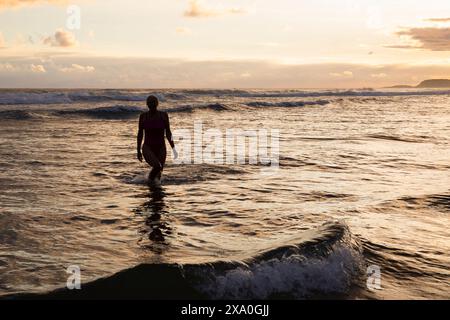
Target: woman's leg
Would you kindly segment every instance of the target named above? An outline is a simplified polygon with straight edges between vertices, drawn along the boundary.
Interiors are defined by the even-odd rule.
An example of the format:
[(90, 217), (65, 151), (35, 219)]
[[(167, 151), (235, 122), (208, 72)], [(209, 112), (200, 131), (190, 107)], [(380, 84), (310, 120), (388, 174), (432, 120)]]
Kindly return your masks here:
[(160, 181), (161, 179), (161, 175), (164, 168), (164, 167), (166, 160), (167, 152), (165, 144), (160, 148), (160, 149), (157, 155), (158, 160), (161, 165), (161, 169), (158, 174), (158, 177)]
[(148, 146), (144, 144), (143, 148), (142, 149), (144, 158), (148, 164), (152, 167), (152, 169), (149, 175), (149, 182), (153, 181), (160, 173), (162, 170), (163, 166), (160, 161), (159, 159), (152, 149)]

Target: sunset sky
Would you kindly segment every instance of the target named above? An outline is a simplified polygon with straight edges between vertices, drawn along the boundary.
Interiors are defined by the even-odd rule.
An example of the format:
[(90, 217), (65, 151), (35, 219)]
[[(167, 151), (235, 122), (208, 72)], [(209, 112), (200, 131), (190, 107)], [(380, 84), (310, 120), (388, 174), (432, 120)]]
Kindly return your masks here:
[[(450, 0), (277, 0), (149, 0), (82, 0), (74, 1), (52, 0), (0, 0), (0, 87), (107, 87), (111, 88), (212, 87), (340, 88), (379, 87), (398, 84), (415, 84), (427, 78), (450, 78)], [(77, 8), (81, 9), (78, 21)], [(75, 12), (70, 5), (76, 5)]]

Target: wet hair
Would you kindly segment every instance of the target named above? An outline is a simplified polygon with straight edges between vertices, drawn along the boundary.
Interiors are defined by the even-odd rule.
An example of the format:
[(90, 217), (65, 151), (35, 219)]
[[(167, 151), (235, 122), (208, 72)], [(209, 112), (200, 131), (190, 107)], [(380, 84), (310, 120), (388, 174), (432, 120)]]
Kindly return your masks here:
[(147, 100), (146, 102), (149, 109), (155, 109), (158, 107), (159, 103), (157, 96), (151, 95), (147, 98)]

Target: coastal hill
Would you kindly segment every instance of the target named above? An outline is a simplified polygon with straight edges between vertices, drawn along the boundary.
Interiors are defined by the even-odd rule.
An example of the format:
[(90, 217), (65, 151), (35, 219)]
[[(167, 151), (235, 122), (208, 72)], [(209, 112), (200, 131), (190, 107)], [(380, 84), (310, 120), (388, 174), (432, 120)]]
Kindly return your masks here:
[(429, 79), (431, 80), (426, 80), (421, 82), (420, 84), (416, 86), (402, 85), (398, 85), (390, 87), (389, 88), (439, 88), (449, 88), (450, 90), (450, 80), (448, 79)]
[(450, 80), (444, 79), (434, 79), (430, 80), (426, 80), (420, 83), (417, 87), (420, 88), (450, 88)]

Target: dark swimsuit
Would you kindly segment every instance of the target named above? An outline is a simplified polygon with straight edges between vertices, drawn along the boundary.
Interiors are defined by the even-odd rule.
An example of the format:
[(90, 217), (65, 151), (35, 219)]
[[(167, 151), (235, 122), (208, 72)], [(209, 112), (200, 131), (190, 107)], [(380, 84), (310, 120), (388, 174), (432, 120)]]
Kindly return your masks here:
[(166, 147), (164, 137), (165, 133), (166, 123), (162, 116), (160, 112), (157, 117), (149, 118), (143, 120), (142, 126), (145, 132), (145, 136), (144, 145), (148, 147), (155, 155), (158, 158), (161, 165), (164, 166), (166, 159)]

